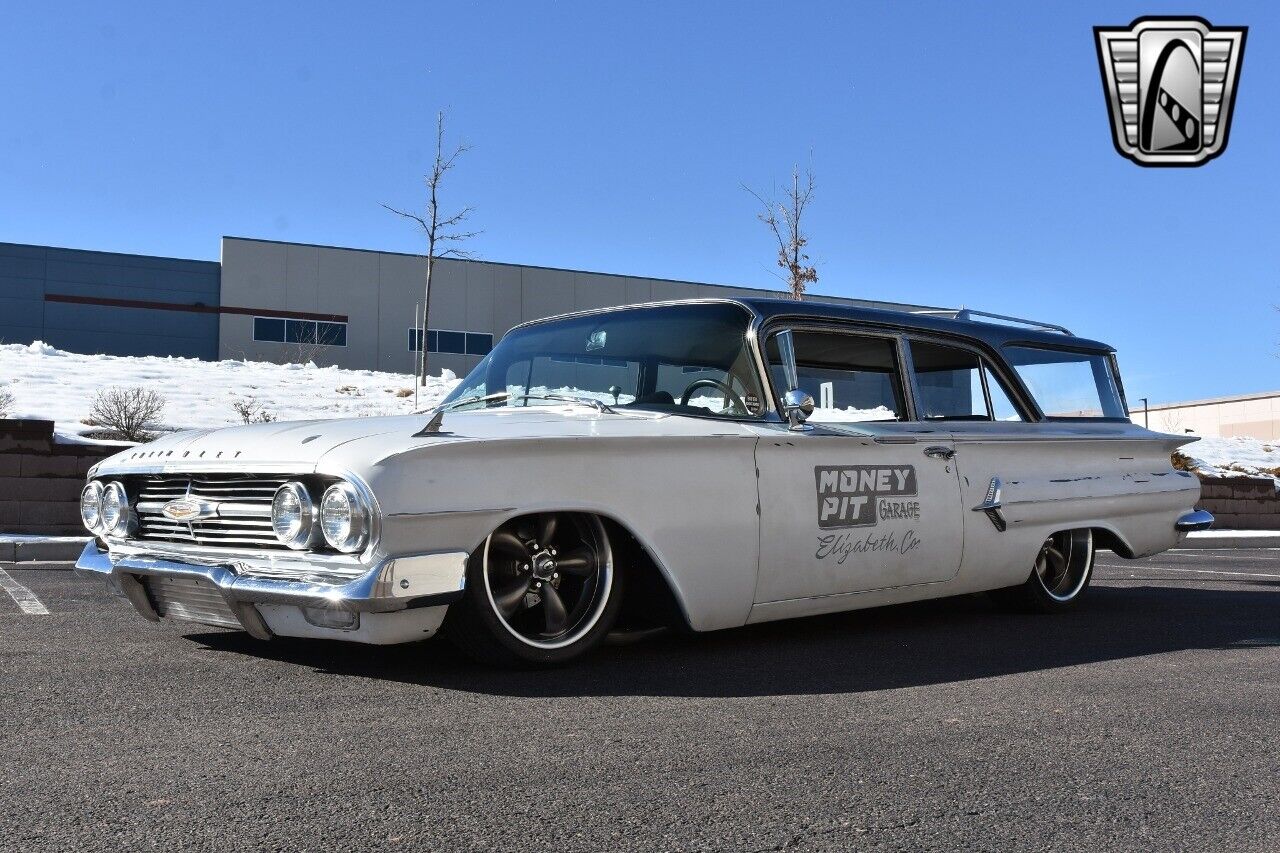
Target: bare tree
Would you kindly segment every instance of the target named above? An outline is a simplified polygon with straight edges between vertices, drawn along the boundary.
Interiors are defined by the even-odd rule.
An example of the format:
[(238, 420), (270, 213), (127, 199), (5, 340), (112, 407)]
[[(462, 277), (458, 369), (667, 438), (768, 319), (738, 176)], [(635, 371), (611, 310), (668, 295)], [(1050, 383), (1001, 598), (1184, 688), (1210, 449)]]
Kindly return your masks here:
[(817, 281), (818, 274), (804, 249), (808, 241), (802, 229), (802, 218), (813, 196), (815, 184), (812, 168), (807, 168), (802, 176), (798, 164), (793, 169), (792, 184), (781, 199), (764, 195), (742, 185), (762, 206), (757, 218), (769, 227), (778, 244), (777, 264), (786, 274), (778, 276), (786, 283), (794, 299), (801, 300), (807, 286)]
[(97, 392), (92, 399), (90, 416), (93, 425), (106, 427), (118, 438), (125, 441), (140, 442), (153, 438), (151, 431), (165, 406), (165, 398), (155, 391), (144, 387), (122, 387), (112, 386)]
[(270, 423), (276, 421), (276, 416), (267, 409), (265, 405), (254, 396), (251, 395), (245, 398), (234, 397), (230, 405), (245, 425), (257, 423)]
[(444, 141), (445, 113), (441, 110), (437, 115), (435, 158), (430, 173), (423, 177), (428, 194), (425, 209), (421, 215), (382, 204), (384, 208), (415, 223), (427, 238), (427, 263), (424, 287), (424, 308), (418, 332), (421, 337), (417, 384), (424, 384), (427, 373), (426, 342), (432, 277), (435, 260), (450, 257), (464, 259), (474, 258), (473, 254), (460, 248), (458, 244), (481, 233), (464, 230), (464, 224), (473, 212), (473, 208), (467, 206), (449, 216), (442, 212), (439, 198), (441, 186), (447, 173), (454, 168), (459, 157), (471, 149), (462, 141), (446, 152)]
[(0, 419), (7, 417), (9, 409), (14, 405), (14, 398), (11, 392), (4, 387), (0, 385)]

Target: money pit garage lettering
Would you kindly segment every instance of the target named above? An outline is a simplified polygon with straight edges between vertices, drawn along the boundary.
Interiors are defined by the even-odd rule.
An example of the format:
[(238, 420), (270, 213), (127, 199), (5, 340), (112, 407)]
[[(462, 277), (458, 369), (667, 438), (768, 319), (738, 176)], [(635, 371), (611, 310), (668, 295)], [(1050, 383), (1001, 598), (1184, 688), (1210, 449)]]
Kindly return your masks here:
[(919, 509), (915, 502), (895, 502), (890, 513), (878, 512), (878, 505), (885, 505), (884, 499), (917, 495), (917, 480), (914, 466), (877, 466), (854, 465), (850, 466), (815, 466), (818, 519), (819, 527), (824, 529), (875, 525), (881, 516), (887, 519), (903, 518), (918, 519)]

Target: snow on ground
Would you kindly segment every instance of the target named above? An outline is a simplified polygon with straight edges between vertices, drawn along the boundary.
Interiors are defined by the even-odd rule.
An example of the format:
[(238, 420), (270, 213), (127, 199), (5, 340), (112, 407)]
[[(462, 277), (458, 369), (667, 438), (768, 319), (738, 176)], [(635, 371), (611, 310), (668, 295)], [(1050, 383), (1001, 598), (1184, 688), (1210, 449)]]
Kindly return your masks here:
[[(277, 420), (406, 414), (414, 411), (413, 380), (409, 375), (325, 367), (308, 364), (278, 364), (233, 360), (214, 362), (172, 357), (129, 357), (75, 354), (39, 343), (0, 345), (0, 387), (15, 398), (8, 417), (54, 420), (60, 440), (89, 441), (84, 435), (100, 429), (83, 422), (88, 418), (95, 392), (110, 386), (154, 388), (165, 397), (166, 405), (159, 422), (162, 429), (226, 426), (242, 422), (232, 403), (250, 401)], [(1253, 475), (1274, 477), (1280, 489), (1280, 444), (1245, 438), (1204, 438), (1181, 449), (1197, 470), (1208, 476)], [(419, 393), (418, 409), (425, 410), (437, 404), (459, 381), (450, 370), (432, 377)], [(892, 413), (883, 407), (872, 410), (815, 410), (814, 421), (872, 421), (892, 418)], [(613, 404), (613, 396), (564, 388), (549, 393), (591, 396)], [(692, 402), (717, 408), (723, 401), (709, 397)], [(548, 393), (547, 388), (534, 388), (533, 393)], [(630, 402), (624, 394), (617, 402)]]
[[(0, 345), (0, 385), (15, 397), (8, 417), (54, 420), (60, 441), (86, 441), (85, 434), (99, 429), (82, 422), (88, 418), (95, 393), (108, 386), (152, 388), (164, 396), (167, 403), (158, 423), (164, 429), (224, 426), (243, 423), (232, 403), (252, 400), (276, 420), (348, 417), (411, 413), (414, 409), (413, 380), (410, 375), (317, 366), (229, 360), (216, 362), (170, 357), (127, 357), (70, 353), (37, 341), (29, 345), (15, 344)], [(449, 370), (441, 376), (428, 377), (427, 385), (419, 391), (418, 409), (431, 408), (457, 384), (458, 378)]]
[(896, 414), (888, 408), (882, 405), (872, 409), (844, 408), (815, 408), (808, 420), (815, 422), (855, 423), (860, 422), (886, 421), (896, 420)]
[(1203, 437), (1198, 441), (1180, 448), (1180, 452), (1189, 458), (1194, 469), (1207, 476), (1237, 476), (1242, 474), (1275, 477), (1280, 488), (1280, 443), (1272, 443), (1250, 438), (1237, 437), (1231, 438)]

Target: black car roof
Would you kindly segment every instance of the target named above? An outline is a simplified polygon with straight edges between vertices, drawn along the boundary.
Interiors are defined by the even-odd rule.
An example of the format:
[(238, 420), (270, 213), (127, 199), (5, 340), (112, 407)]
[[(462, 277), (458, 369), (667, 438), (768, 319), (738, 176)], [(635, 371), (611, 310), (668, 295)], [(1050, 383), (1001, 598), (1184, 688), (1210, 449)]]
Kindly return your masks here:
[(1026, 343), (1061, 348), (1113, 353), (1114, 348), (1101, 342), (1047, 329), (970, 319), (961, 314), (957, 317), (935, 314), (916, 313), (807, 300), (799, 301), (787, 299), (737, 297), (732, 300), (748, 307), (766, 321), (783, 318), (806, 318), (847, 321), (899, 329), (918, 330), (970, 337), (997, 349), (1010, 343)]

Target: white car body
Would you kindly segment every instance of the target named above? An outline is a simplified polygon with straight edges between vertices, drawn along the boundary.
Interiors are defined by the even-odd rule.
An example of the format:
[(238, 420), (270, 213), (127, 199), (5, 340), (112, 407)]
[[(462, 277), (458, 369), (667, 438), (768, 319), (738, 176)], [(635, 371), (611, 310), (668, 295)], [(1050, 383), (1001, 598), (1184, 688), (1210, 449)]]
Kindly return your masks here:
[[(164, 603), (169, 616), (246, 629), (258, 636), (328, 637), (375, 643), (403, 642), (432, 635), (465, 587), (467, 561), (494, 531), (513, 518), (544, 512), (593, 513), (633, 537), (678, 604), (685, 623), (697, 631), (1009, 587), (1023, 582), (1045, 539), (1064, 529), (1090, 529), (1099, 544), (1134, 558), (1173, 548), (1188, 529), (1207, 526), (1206, 514), (1193, 512), (1200, 488), (1194, 476), (1171, 467), (1170, 452), (1187, 439), (1150, 432), (1126, 421), (953, 422), (905, 421), (796, 428), (772, 408), (763, 418), (722, 419), (557, 403), (447, 412), (430, 428), (428, 415), (268, 424), (175, 434), (108, 458), (89, 474), (98, 481), (160, 475), (324, 476), (353, 482), (371, 503), (374, 527), (365, 548), (356, 554), (327, 554), (98, 537), (78, 563), (81, 575), (102, 577), (151, 619)], [(360, 612), (359, 627), (329, 627), (303, 615), (306, 607)], [(751, 345), (771, 316), (752, 303)], [(826, 524), (856, 510), (865, 521), (856, 527)], [(177, 584), (168, 598), (159, 584)]]

